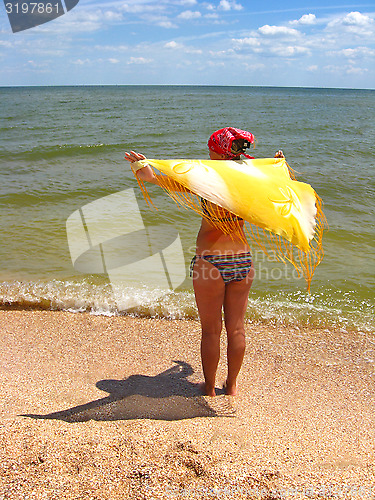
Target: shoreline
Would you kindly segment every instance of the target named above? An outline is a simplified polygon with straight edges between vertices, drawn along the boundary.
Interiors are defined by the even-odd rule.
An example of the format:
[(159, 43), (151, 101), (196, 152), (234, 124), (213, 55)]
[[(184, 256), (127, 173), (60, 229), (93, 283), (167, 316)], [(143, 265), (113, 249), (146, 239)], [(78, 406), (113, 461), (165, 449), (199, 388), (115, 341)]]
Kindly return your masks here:
[[(275, 317), (252, 316), (245, 316), (245, 324), (249, 326), (262, 328), (275, 328), (305, 331), (324, 332), (328, 331), (335, 332), (339, 335), (343, 333), (351, 335), (366, 335), (375, 337), (375, 327), (372, 331), (368, 325), (352, 323), (346, 318), (341, 318), (335, 319), (322, 315), (319, 319), (298, 317), (294, 318), (280, 312), (280, 320), (275, 313)], [(82, 310), (73, 308), (53, 306), (49, 302), (45, 304), (31, 302), (31, 304), (16, 302), (6, 302), (0, 303), (0, 313), (12, 312), (13, 311), (29, 313), (35, 312), (56, 313), (79, 315), (83, 314), (94, 317), (113, 318), (156, 320), (171, 322), (194, 322), (199, 324), (198, 314), (197, 311), (191, 312), (189, 314), (172, 316), (164, 315), (162, 311), (138, 311), (133, 313), (114, 310), (96, 310), (88, 307)], [(364, 321), (368, 321), (368, 317)]]
[(0, 499), (49, 498), (77, 499), (92, 498), (116, 500), (126, 498), (329, 498), (375, 498), (375, 432), (373, 423), (375, 412), (374, 370), (375, 344), (366, 335), (336, 331), (246, 323), (247, 350), (239, 380), (239, 396), (225, 396), (221, 389), (225, 376), (225, 335), (222, 336), (222, 354), (217, 381), (218, 395), (214, 398), (200, 395), (197, 385), (202, 379), (199, 352), (200, 326), (196, 320), (151, 319), (126, 316), (99, 316), (56, 311), (1, 310), (0, 315), (1, 368), (0, 379), (2, 394), (0, 437), (2, 441), (0, 487)]
[[(187, 289), (158, 296), (151, 290), (146, 291), (139, 288), (130, 288), (123, 300), (135, 298), (138, 304), (133, 310), (121, 310), (121, 299), (118, 305), (110, 283), (85, 281), (26, 281), (3, 282), (0, 292), (0, 310), (41, 311), (61, 311), (108, 316), (128, 316), (174, 320), (199, 320), (193, 290)], [(308, 328), (317, 329), (341, 330), (368, 335), (375, 333), (373, 300), (359, 295), (353, 290), (349, 292), (328, 289), (326, 295), (317, 288), (310, 296), (304, 290), (278, 291), (269, 290), (266, 294), (256, 288), (250, 292), (245, 320), (250, 324), (277, 326)], [(150, 301), (145, 301), (145, 293), (150, 295)]]

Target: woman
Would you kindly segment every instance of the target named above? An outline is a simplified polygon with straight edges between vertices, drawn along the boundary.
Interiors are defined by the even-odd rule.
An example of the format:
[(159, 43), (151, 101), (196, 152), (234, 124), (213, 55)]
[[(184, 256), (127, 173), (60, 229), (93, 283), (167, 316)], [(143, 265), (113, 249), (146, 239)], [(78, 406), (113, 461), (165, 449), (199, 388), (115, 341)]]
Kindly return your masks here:
[[(202, 209), (205, 214), (196, 240), (196, 254), (193, 259), (191, 267), (195, 296), (202, 328), (201, 345), (201, 357), (205, 382), (201, 383), (202, 392), (209, 396), (215, 396), (215, 379), (220, 356), (220, 338), (222, 327), (222, 310), (224, 313), (224, 322), (227, 334), (227, 377), (224, 385), (227, 395), (237, 395), (237, 378), (241, 368), (245, 351), (245, 335), (244, 320), (249, 292), (254, 276), (254, 270), (250, 250), (243, 231), (244, 220), (202, 199)], [(251, 158), (244, 151), (255, 141), (252, 133), (229, 127), (213, 132), (208, 142), (210, 160), (239, 160), (242, 155)], [(143, 181), (159, 184), (159, 180), (149, 165), (137, 171), (136, 175)], [(232, 234), (226, 234), (219, 229), (214, 219), (223, 221), (227, 220), (235, 222)], [(133, 151), (126, 154), (125, 159), (132, 163), (147, 158)], [(278, 151), (274, 157), (283, 157), (282, 151)]]

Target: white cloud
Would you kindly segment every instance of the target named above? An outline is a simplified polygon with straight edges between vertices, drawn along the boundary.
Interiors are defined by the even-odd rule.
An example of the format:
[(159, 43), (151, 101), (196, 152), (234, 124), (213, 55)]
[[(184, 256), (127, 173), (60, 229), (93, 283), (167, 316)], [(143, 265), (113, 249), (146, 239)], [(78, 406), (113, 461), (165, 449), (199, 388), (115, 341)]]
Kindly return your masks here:
[(164, 48), (168, 49), (177, 50), (183, 50), (184, 53), (189, 54), (201, 55), (204, 52), (200, 49), (196, 49), (191, 47), (187, 47), (180, 43), (178, 43), (174, 41), (171, 41), (164, 44)]
[(86, 58), (86, 59), (82, 60), (84, 59), (78, 59), (74, 61), (71, 61), (74, 63), (72, 64), (81, 65), (91, 64), (92, 61), (90, 59)]
[(219, 19), (219, 15), (217, 13), (213, 12), (211, 13), (205, 14), (204, 16), (205, 18), (210, 20), (217, 21)]
[(272, 47), (271, 50), (272, 53), (280, 57), (293, 57), (301, 55), (306, 55), (310, 54), (310, 50), (308, 48), (301, 46), (280, 46), (276, 47)]
[(336, 17), (327, 24), (327, 31), (335, 31), (340, 30), (341, 35), (345, 35), (345, 33), (351, 34), (356, 36), (360, 36), (373, 37), (375, 32), (375, 23), (373, 19), (369, 16), (356, 11), (345, 15), (345, 16)]
[(52, 21), (33, 28), (33, 33), (43, 32), (44, 33), (62, 35), (66, 34), (71, 36), (75, 33), (92, 32), (98, 31), (107, 25), (123, 21), (123, 16), (120, 11), (104, 9), (104, 10), (96, 8), (94, 9), (77, 9), (72, 10), (66, 15), (60, 17)]
[(254, 59), (258, 59), (263, 57), (291, 59), (312, 55), (313, 45), (312, 43), (313, 35), (307, 35), (296, 29), (287, 26), (265, 25), (259, 28), (255, 31), (250, 32), (249, 36), (232, 40), (233, 46), (237, 53), (247, 54)]
[(177, 16), (179, 20), (180, 19), (185, 20), (189, 20), (196, 19), (201, 17), (201, 13), (198, 11), (192, 11), (188, 10), (181, 13)]
[[(127, 13), (134, 14), (143, 14), (148, 11), (152, 11), (153, 5), (147, 5), (147, 3), (139, 3), (133, 2), (131, 3), (122, 3), (120, 6), (120, 10)], [(153, 6), (157, 8), (157, 5)]]
[(346, 73), (349, 74), (355, 74), (362, 75), (368, 72), (368, 69), (366, 68), (353, 67), (349, 67), (346, 69)]
[(341, 64), (340, 66), (334, 65), (328, 65), (324, 67), (324, 70), (330, 73), (336, 74), (339, 75), (345, 74), (352, 75), (363, 75), (367, 73), (369, 69), (365, 68), (355, 67), (351, 65), (342, 66)]
[[(253, 33), (253, 36), (246, 37), (238, 39), (232, 39), (232, 42), (235, 49), (244, 53), (248, 52), (254, 56), (259, 57), (264, 56), (282, 58), (294, 58), (311, 54), (311, 49), (307, 46), (299, 44), (290, 44), (290, 36), (284, 36), (287, 35), (292, 35), (292, 38), (296, 39), (298, 34), (300, 36), (298, 31), (283, 27), (272, 26), (267, 26)], [(260, 36), (265, 34), (268, 35), (272, 35), (272, 38), (265, 36)], [(275, 37), (279, 34), (283, 35), (277, 37)]]
[(186, 6), (193, 6), (197, 4), (197, 0), (181, 0), (181, 5)]
[(46, 62), (42, 63), (38, 63), (33, 60), (29, 60), (28, 62), (27, 60), (27, 64), (32, 67), (35, 68), (41, 68), (45, 67), (47, 63)]
[(229, 56), (233, 56), (235, 53), (236, 52), (232, 49), (227, 49), (229, 50), (215, 51), (209, 50), (209, 55), (213, 57), (217, 57), (221, 58)]
[(360, 12), (354, 11), (356, 12), (352, 12), (345, 16), (342, 20), (342, 24), (348, 25), (365, 26), (366, 26), (373, 23), (373, 21), (369, 16), (361, 14)]
[(174, 41), (170, 41), (170, 42), (165, 43), (164, 47), (170, 49), (178, 49), (183, 47), (183, 45), (178, 43)]
[(243, 9), (243, 7), (240, 3), (239, 5), (235, 0), (221, 0), (218, 7), (219, 10), (227, 11), (234, 10), (238, 10), (238, 11)]
[[(168, 29), (178, 27), (170, 18), (168, 10), (168, 3), (162, 1), (156, 2), (148, 0), (138, 2), (134, 0), (131, 2), (115, 2), (119, 11), (127, 15), (123, 15), (123, 20), (126, 24), (127, 21), (134, 22), (134, 18), (143, 23), (149, 25), (153, 25)], [(193, 5), (192, 0), (188, 0), (185, 2), (181, 2), (181, 5), (185, 5), (189, 6)]]
[(129, 51), (129, 46), (123, 45), (97, 45), (93, 48), (95, 48), (95, 50), (102, 50), (114, 52), (125, 52)]
[(210, 67), (218, 67), (222, 68), (225, 67), (225, 63), (220, 61), (208, 61), (207, 64)]
[(185, 52), (188, 54), (202, 55), (203, 53), (203, 51), (201, 49), (187, 48), (186, 47)]
[(295, 21), (293, 21), (289, 24), (296, 25), (311, 25), (316, 23), (316, 16), (313, 14), (305, 14), (299, 19)]
[(160, 21), (156, 23), (158, 27), (159, 26), (167, 29), (173, 28), (176, 28), (177, 26), (170, 21), (166, 21), (166, 20), (164, 21)]
[(348, 58), (369, 57), (375, 57), (375, 49), (373, 49), (366, 47), (357, 47), (355, 48), (346, 48), (336, 52), (335, 54), (339, 55), (343, 55), (343, 56)]
[(259, 70), (263, 70), (265, 67), (266, 69), (266, 65), (262, 63), (249, 64), (245, 63), (244, 66), (245, 69), (248, 70), (255, 71)]
[(232, 42), (234, 42), (240, 46), (246, 46), (257, 47), (261, 45), (260, 39), (255, 37), (244, 37), (246, 38), (238, 39), (232, 39)]
[(105, 11), (107, 12), (104, 12), (104, 19), (110, 21), (121, 21), (123, 18), (122, 14), (118, 12), (109, 11)]
[(118, 64), (120, 61), (117, 59), (113, 58), (109, 58), (108, 61), (112, 64)]
[(259, 28), (258, 27), (258, 32), (266, 36), (290, 36), (295, 37), (300, 35), (299, 31), (293, 28), (289, 28), (284, 26), (275, 26), (265, 25)]
[[(65, 15), (45, 24), (33, 28), (33, 33), (41, 32), (45, 34), (57, 34), (57, 35), (88, 32), (94, 32), (100, 30), (103, 26), (103, 16), (97, 14), (91, 13), (84, 16), (76, 15), (73, 10), (72, 16)], [(65, 19), (70, 17), (70, 19)]]
[(152, 60), (151, 59), (147, 59), (143, 57), (131, 57), (127, 63), (129, 65), (135, 64), (138, 65), (148, 64), (152, 62)]

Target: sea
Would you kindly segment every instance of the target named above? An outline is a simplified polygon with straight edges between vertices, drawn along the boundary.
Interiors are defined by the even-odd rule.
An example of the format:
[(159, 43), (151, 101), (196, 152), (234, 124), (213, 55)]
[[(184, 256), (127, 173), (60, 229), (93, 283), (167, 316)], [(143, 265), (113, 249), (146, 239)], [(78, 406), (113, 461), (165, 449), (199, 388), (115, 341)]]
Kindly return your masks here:
[(158, 186), (148, 186), (152, 202), (148, 205), (123, 153), (134, 149), (149, 158), (165, 159), (170, 158), (203, 159), (208, 157), (207, 139), (215, 129), (231, 126), (251, 131), (257, 139), (253, 155), (258, 158), (272, 157), (281, 148), (298, 180), (311, 184), (323, 201), (323, 208), (328, 224), (323, 237), (324, 258), (316, 270), (308, 293), (305, 280), (299, 277), (291, 265), (278, 262), (252, 246), (256, 272), (246, 314), (248, 322), (298, 327), (308, 327), (367, 333), (374, 333), (375, 248), (375, 196), (374, 167), (375, 91), (345, 89), (202, 86), (63, 86), (59, 87), (0, 87), (0, 308), (65, 310), (74, 313), (87, 312), (98, 315), (130, 315), (176, 319), (198, 319), (189, 267), (201, 221), (194, 211), (179, 208)]

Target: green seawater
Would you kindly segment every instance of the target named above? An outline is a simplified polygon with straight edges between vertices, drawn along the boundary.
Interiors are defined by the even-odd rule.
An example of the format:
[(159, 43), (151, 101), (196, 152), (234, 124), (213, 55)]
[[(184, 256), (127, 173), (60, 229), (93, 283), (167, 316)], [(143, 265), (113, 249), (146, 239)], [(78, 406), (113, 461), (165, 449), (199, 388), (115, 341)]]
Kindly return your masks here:
[[(323, 238), (325, 257), (316, 270), (309, 295), (304, 280), (297, 277), (292, 267), (274, 262), (253, 248), (257, 275), (250, 294), (247, 318), (252, 321), (335, 328), (374, 332), (375, 236), (374, 211), (375, 206), (374, 157), (374, 117), (375, 91), (357, 90), (249, 87), (128, 86), (99, 87), (29, 87), (0, 89), (0, 204), (1, 208), (0, 227), (0, 302), (3, 306), (38, 307), (109, 314), (121, 313), (117, 297), (138, 297), (139, 306), (132, 313), (173, 318), (197, 318), (197, 313), (188, 270), (200, 221), (195, 213), (179, 208), (157, 187), (151, 185), (150, 192), (157, 211), (147, 206), (127, 162), (123, 160), (124, 152), (133, 149), (151, 158), (207, 158), (207, 139), (213, 130), (229, 125), (252, 131), (257, 139), (254, 157), (270, 157), (281, 148), (299, 180), (311, 184), (323, 200), (329, 227)], [(111, 280), (107, 272), (84, 272), (73, 265), (67, 233), (66, 223), (71, 214), (105, 197), (132, 189), (139, 203), (144, 223), (152, 228), (161, 224), (180, 236), (184, 252), (186, 279), (176, 290), (161, 297), (153, 287), (144, 286), (140, 275), (124, 281), (114, 296)], [(125, 250), (133, 253), (138, 250), (129, 243)]]

